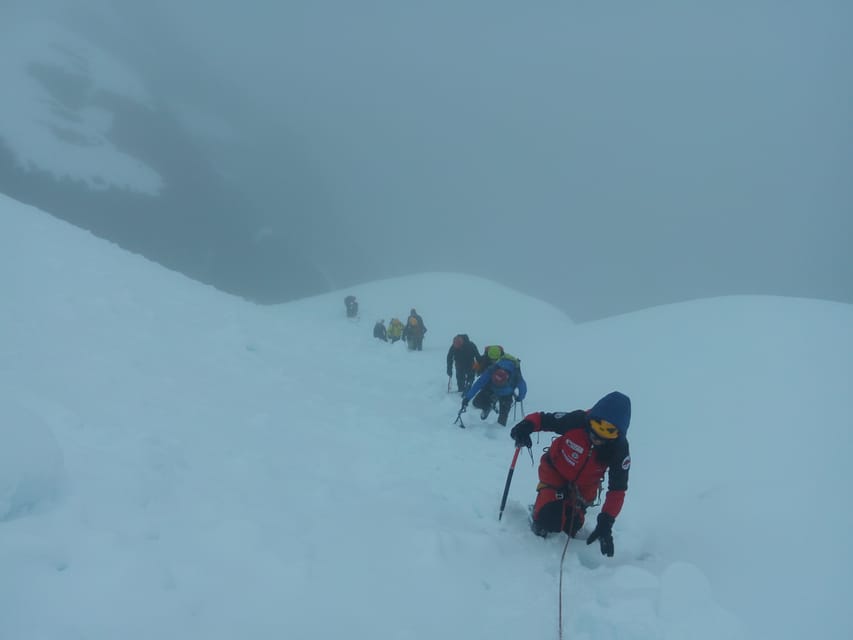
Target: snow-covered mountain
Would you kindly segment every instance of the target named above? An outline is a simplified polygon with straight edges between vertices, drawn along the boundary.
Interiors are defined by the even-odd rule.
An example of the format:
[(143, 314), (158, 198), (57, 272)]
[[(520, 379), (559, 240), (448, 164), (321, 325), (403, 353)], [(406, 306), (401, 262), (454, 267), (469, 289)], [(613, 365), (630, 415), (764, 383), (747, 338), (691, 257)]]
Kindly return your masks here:
[(113, 136), (113, 126), (118, 115), (111, 105), (111, 99), (120, 98), (142, 108), (153, 109), (153, 101), (140, 78), (113, 56), (69, 30), (54, 23), (31, 22), (3, 28), (0, 40), (0, 76), (3, 82), (3, 99), (0, 103), (0, 139), (14, 156), (15, 163), (23, 169), (46, 171), (56, 179), (82, 183), (90, 189), (120, 188), (149, 195), (158, 195), (163, 187), (163, 178), (152, 166), (120, 146)]
[(282, 211), (262, 211), (243, 190), (219, 168), (210, 149), (233, 134), (224, 116), (150, 91), (142, 77), (128, 63), (69, 28), (52, 22), (14, 20), (0, 25), (0, 84), (4, 93), (0, 105), (0, 193), (32, 205), (169, 267), (230, 292), (252, 292), (258, 300), (276, 300), (326, 290), (329, 285), (310, 254), (285, 232), (262, 233)]
[[(728, 297), (662, 307), (579, 326), (543, 302), (483, 279), (438, 273), (384, 281), (270, 308), (257, 307), (180, 276), (11, 199), (0, 197), (0, 544), (0, 637), (11, 640), (146, 638), (556, 638), (558, 603), (562, 604), (565, 638), (850, 638), (853, 630), (847, 606), (853, 563), (846, 535), (853, 521), (848, 509), (849, 397), (853, 382), (853, 306), (809, 300), (766, 297)], [(446, 392), (445, 355), (457, 332), (467, 332), (480, 346), (497, 341), (522, 358), (529, 389), (525, 411), (584, 409), (615, 388), (633, 398), (631, 481), (624, 509), (614, 528), (616, 555), (610, 560), (579, 540), (570, 542), (562, 569), (562, 600), (558, 599), (564, 537), (536, 538), (527, 528), (526, 505), (533, 500), (537, 474), (525, 452), (517, 465), (504, 518), (496, 516), (513, 448), (507, 429), (469, 412), (465, 431), (453, 426), (460, 398)], [(415, 305), (429, 329), (422, 353), (371, 338), (375, 319), (402, 316)], [(357, 294), (362, 315), (355, 323), (344, 318), (343, 296)], [(544, 434), (533, 446), (537, 457), (550, 442)]]

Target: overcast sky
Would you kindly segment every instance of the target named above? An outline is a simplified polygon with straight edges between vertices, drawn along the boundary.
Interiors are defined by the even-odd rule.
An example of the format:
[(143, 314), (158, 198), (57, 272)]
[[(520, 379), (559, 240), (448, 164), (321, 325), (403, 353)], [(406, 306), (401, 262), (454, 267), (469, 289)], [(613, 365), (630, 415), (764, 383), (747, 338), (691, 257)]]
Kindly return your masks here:
[(503, 1), (405, 3), (389, 1), (222, 2), (153, 0), (145, 3), (80, 2), (19, 3), (16, 17), (57, 17), (134, 68), (154, 96), (203, 136), (209, 158), (263, 210), (263, 234), (286, 235), (309, 251), (333, 286), (428, 270), (468, 271), (545, 298), (581, 320), (666, 302), (726, 293), (769, 293), (853, 300), (853, 132), (851, 128), (853, 41), (853, 7), (845, 1), (589, 2), (523, 4)]

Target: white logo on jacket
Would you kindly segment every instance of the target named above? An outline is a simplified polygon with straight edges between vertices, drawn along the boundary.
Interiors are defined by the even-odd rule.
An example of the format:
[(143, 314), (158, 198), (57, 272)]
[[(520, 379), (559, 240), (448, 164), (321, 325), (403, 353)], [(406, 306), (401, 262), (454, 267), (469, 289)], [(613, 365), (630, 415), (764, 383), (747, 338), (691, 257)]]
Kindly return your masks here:
[(564, 440), (566, 445), (571, 451), (569, 454), (564, 447), (560, 449), (561, 454), (565, 461), (572, 466), (576, 465), (579, 458), (585, 451), (584, 447), (571, 440), (568, 436)]
[(574, 453), (574, 451), (571, 457), (566, 451), (561, 448), (560, 452), (565, 461), (570, 465), (575, 467), (577, 460), (572, 457), (578, 454)]
[(583, 454), (585, 450), (584, 447), (576, 443), (567, 437), (565, 440), (566, 444), (573, 450), (579, 454)]

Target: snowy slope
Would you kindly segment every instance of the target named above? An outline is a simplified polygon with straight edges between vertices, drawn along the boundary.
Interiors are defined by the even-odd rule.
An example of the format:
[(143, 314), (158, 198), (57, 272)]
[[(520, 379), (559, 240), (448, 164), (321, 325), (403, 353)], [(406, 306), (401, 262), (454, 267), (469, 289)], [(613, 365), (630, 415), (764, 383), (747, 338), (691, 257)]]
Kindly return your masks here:
[[(561, 536), (540, 540), (527, 530), (525, 509), (534, 496), (535, 470), (525, 452), (519, 460), (504, 518), (498, 523), (497, 508), (513, 449), (506, 429), (468, 413), (466, 431), (452, 426), (460, 399), (446, 392), (445, 356), (453, 334), (466, 331), (480, 346), (497, 341), (521, 357), (530, 389), (527, 411), (583, 409), (614, 388), (633, 397), (631, 487), (615, 532), (616, 554), (612, 560), (573, 540), (563, 567), (565, 638), (849, 638), (853, 631), (846, 607), (853, 567), (845, 536), (852, 519), (843, 507), (851, 485), (845, 464), (850, 444), (848, 401), (853, 379), (853, 307), (816, 301), (755, 296), (701, 300), (578, 325), (544, 303), (479, 278), (437, 273), (373, 283), (354, 290), (362, 306), (358, 323), (344, 318), (343, 291), (270, 308), (256, 307), (170, 272), (0, 195), (0, 443), (0, 638), (436, 638), (556, 637)], [(404, 316), (415, 305), (429, 328), (422, 354), (370, 338), (375, 319)]]

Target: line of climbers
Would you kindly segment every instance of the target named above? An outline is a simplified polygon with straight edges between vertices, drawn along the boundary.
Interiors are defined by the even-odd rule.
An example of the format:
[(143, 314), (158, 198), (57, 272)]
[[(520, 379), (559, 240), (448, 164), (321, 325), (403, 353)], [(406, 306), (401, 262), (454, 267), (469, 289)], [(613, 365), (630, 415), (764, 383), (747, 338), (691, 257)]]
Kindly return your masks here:
[[(531, 433), (550, 432), (557, 434), (541, 456), (538, 474), (537, 495), (530, 514), (530, 527), (534, 534), (545, 538), (549, 533), (561, 532), (574, 538), (583, 526), (588, 508), (596, 506), (606, 475), (608, 482), (604, 501), (593, 530), (586, 540), (588, 545), (598, 541), (602, 555), (614, 556), (613, 525), (622, 508), (627, 490), (631, 459), (627, 434), (631, 416), (631, 398), (618, 391), (614, 391), (601, 398), (591, 409), (566, 412), (535, 412), (528, 414), (511, 429), (510, 434), (517, 448), (532, 448)], [(461, 414), (470, 402), (481, 411), (480, 418), (484, 421), (493, 410), (498, 410), (498, 424), (506, 426), (510, 409), (514, 402), (522, 402), (527, 393), (527, 385), (521, 373), (520, 359), (508, 353), (499, 345), (487, 345), (481, 355), (476, 345), (466, 333), (454, 336), (446, 358), (449, 392), (455, 368), (457, 391), (462, 394)], [(413, 308), (405, 325), (393, 317), (387, 330), (382, 319), (374, 327), (374, 337), (386, 341), (406, 340), (410, 350), (421, 350), (426, 329), (422, 319)], [(356, 317), (358, 307), (354, 297), (347, 296), (347, 317)]]
[[(563, 532), (574, 538), (583, 526), (588, 508), (596, 506), (606, 475), (608, 482), (604, 501), (594, 529), (587, 539), (587, 545), (598, 541), (602, 555), (614, 556), (613, 525), (623, 506), (631, 463), (627, 433), (631, 416), (631, 398), (615, 390), (602, 398), (591, 409), (566, 412), (535, 412), (528, 414), (510, 430), (510, 435), (517, 447), (532, 448), (531, 434), (535, 432), (551, 432), (557, 435), (544, 450), (540, 460), (536, 498), (530, 513), (530, 527), (534, 534), (543, 537), (554, 532)], [(508, 353), (499, 345), (488, 345), (481, 355), (467, 334), (457, 334), (447, 354), (448, 392), (454, 367), (458, 392), (463, 394), (460, 413), (465, 412), (469, 401), (481, 410), (480, 419), (484, 420), (495, 407), (498, 411), (498, 423), (505, 427), (513, 401), (522, 402), (527, 392), (527, 385), (521, 373), (520, 360)]]
[[(386, 328), (384, 319), (378, 320), (373, 329), (373, 336), (383, 341), (394, 343), (400, 340), (404, 341), (410, 350), (422, 351), (424, 337), (427, 332), (423, 319), (413, 307), (404, 325), (397, 317), (392, 317), (389, 322), (389, 326)], [(359, 306), (356, 297), (348, 294), (344, 299), (347, 318), (357, 318)]]
[(417, 312), (415, 308), (411, 308), (409, 316), (405, 325), (396, 317), (392, 317), (386, 329), (383, 319), (378, 320), (374, 326), (373, 333), (374, 337), (383, 341), (390, 341), (392, 344), (402, 339), (407, 345), (410, 350), (422, 351), (424, 336), (427, 330), (422, 318)]

